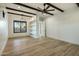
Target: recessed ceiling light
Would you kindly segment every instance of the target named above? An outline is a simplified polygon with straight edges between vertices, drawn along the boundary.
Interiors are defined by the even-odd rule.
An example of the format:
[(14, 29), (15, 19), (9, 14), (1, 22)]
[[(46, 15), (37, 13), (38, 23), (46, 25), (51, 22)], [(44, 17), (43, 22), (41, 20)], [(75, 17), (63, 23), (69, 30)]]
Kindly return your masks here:
[(19, 5), (18, 8), (21, 8)]
[(44, 12), (43, 15), (46, 15)]

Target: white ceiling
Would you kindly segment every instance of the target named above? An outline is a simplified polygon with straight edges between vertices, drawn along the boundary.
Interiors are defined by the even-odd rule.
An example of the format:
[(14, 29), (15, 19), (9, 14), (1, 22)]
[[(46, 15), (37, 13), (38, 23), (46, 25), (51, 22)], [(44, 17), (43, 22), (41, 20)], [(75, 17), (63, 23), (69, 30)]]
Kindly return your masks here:
[[(64, 10), (64, 12), (72, 10), (76, 8), (78, 8), (76, 4), (74, 3), (51, 3), (54, 5), (63, 10)], [(4, 4), (8, 7), (9, 7), (21, 10), (33, 13), (38, 14), (40, 12), (30, 9), (29, 8), (20, 6), (20, 9), (19, 7), (18, 9), (19, 5), (14, 5), (16, 4), (7, 3), (9, 4)], [(32, 7), (37, 8), (39, 7), (43, 9), (44, 8), (43, 3), (22, 3), (24, 4)], [(63, 13), (55, 9), (55, 11), (50, 11), (50, 13), (54, 14), (54, 15)], [(15, 12), (15, 11), (8, 10), (8, 11)], [(31, 14), (26, 14), (29, 15)], [(50, 9), (52, 9), (51, 7)], [(25, 14), (24, 12), (23, 14)], [(19, 12), (18, 11), (18, 13), (19, 13)], [(20, 13), (21, 13), (21, 12), (20, 11)]]

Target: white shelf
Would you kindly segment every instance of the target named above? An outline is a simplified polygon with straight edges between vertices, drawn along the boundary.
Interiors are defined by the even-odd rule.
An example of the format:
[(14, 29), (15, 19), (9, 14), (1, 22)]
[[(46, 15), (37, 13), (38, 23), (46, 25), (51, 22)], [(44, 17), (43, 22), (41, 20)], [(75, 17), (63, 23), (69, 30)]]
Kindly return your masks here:
[(35, 39), (37, 35), (37, 26), (35, 25), (37, 25), (35, 20), (33, 21), (31, 21), (30, 26), (30, 36), (34, 37)]

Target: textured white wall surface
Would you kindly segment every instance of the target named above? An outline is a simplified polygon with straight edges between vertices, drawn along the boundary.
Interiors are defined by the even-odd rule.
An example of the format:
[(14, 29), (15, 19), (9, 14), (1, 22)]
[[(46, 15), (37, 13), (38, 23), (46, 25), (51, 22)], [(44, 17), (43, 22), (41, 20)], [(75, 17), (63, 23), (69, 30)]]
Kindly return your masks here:
[(53, 38), (57, 38), (57, 39), (65, 41), (76, 44), (79, 44), (79, 9), (78, 8), (76, 9), (72, 10), (74, 11), (65, 12), (61, 14), (55, 16), (49, 17), (46, 19), (47, 27), (47, 36)]
[[(7, 18), (7, 14), (5, 8), (1, 3), (0, 6), (0, 56), (5, 46), (8, 39), (8, 27)], [(5, 13), (5, 18), (3, 18), (2, 10), (3, 11), (4, 9)]]
[[(27, 36), (29, 33), (29, 29), (28, 25), (30, 20), (31, 20), (31, 18), (20, 16), (16, 15), (8, 14), (8, 34), (10, 38), (14, 37)], [(15, 20), (22, 21), (26, 21), (27, 23), (27, 32), (25, 33), (14, 33), (13, 30), (13, 21)]]

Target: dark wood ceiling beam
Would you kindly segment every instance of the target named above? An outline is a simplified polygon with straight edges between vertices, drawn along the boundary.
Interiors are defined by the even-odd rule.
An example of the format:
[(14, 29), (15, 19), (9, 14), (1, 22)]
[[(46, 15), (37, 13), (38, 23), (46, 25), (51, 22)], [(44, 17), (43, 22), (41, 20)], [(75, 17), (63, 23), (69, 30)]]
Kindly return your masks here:
[(65, 11), (61, 9), (50, 3), (44, 3), (56, 9), (61, 12), (63, 12)]
[(7, 13), (10, 14), (22, 16), (29, 17), (33, 17), (31, 16), (25, 15), (16, 13), (10, 12)]
[(15, 8), (6, 7), (6, 9), (7, 9), (20, 12), (29, 14), (33, 15), (37, 15), (34, 13), (28, 12), (20, 10), (14, 9)]
[[(38, 9), (27, 5), (20, 3), (12, 3), (20, 6), (21, 6), (34, 10), (41, 12), (42, 12), (42, 11)], [(50, 15), (54, 15), (54, 14), (47, 12), (43, 12)]]
[(49, 4), (45, 9), (48, 10), (46, 9), (50, 8)]
[(77, 3), (76, 4), (79, 8), (79, 3)]

